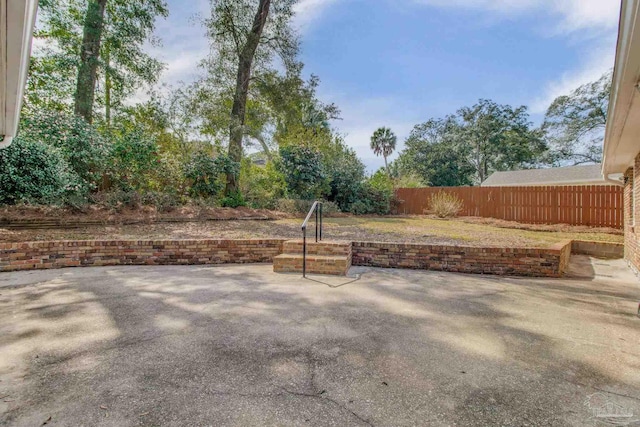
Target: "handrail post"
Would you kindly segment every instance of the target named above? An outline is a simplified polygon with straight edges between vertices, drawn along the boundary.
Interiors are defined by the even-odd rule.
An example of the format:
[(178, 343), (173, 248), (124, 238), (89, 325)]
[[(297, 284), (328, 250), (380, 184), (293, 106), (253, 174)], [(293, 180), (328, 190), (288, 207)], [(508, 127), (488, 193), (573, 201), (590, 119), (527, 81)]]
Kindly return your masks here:
[(322, 227), (323, 217), (322, 219), (323, 211), (323, 204), (315, 200), (307, 215), (302, 225), (303, 239), (303, 278), (306, 277), (306, 256), (307, 252), (306, 245), (306, 234), (308, 222), (311, 218), (311, 217), (315, 212), (315, 241), (317, 242), (322, 240)]
[(320, 241), (322, 241), (322, 233), (323, 215), (323, 203), (321, 203), (319, 204), (320, 216)]

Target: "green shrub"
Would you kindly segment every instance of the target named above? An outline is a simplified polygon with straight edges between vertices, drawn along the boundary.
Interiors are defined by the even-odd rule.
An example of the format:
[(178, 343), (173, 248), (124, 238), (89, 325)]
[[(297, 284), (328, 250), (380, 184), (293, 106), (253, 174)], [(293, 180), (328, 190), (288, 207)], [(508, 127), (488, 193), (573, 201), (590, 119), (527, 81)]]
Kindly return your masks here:
[(274, 209), (278, 200), (285, 196), (286, 184), (283, 174), (276, 169), (273, 162), (269, 162), (263, 167), (254, 164), (248, 159), (243, 160), (242, 169), (240, 175), (240, 188), (243, 195), (249, 206), (261, 209)]
[(422, 188), (426, 186), (422, 180), (418, 175), (410, 173), (411, 174), (405, 174), (401, 175), (394, 180), (394, 184), (396, 188)]
[(385, 215), (389, 213), (391, 204), (392, 192), (382, 189), (377, 188), (369, 182), (366, 182), (361, 185), (357, 200), (351, 206), (350, 212), (357, 215), (367, 215), (371, 214), (380, 215)]
[(322, 157), (319, 151), (309, 147), (296, 145), (291, 145), (280, 148), (280, 160), (278, 163), (278, 169), (284, 176), (288, 191), (293, 196), (302, 199), (311, 199), (320, 197), (327, 191), (327, 183), (322, 164)]
[(393, 182), (389, 177), (384, 170), (381, 169), (359, 186), (356, 201), (351, 205), (350, 212), (359, 215), (373, 214), (380, 215), (384, 215), (389, 214), (394, 195)]
[(371, 186), (377, 190), (391, 194), (393, 193), (394, 187), (394, 183), (392, 177), (391, 179), (384, 169), (380, 169), (374, 173), (367, 181)]
[(180, 159), (167, 153), (163, 153), (159, 156), (159, 160), (157, 167), (152, 176), (148, 187), (153, 191), (172, 195), (177, 198), (181, 198), (185, 195), (186, 189), (186, 180), (184, 175), (185, 165)]
[(327, 198), (335, 203), (344, 211), (349, 211), (351, 206), (357, 199), (360, 183), (364, 181), (365, 177), (365, 166), (356, 155), (355, 151), (345, 145), (342, 141), (337, 140), (323, 151), (323, 166), (329, 182), (329, 190)]
[(160, 161), (155, 140), (145, 134), (140, 130), (128, 130), (114, 131), (114, 138), (110, 161), (109, 170), (112, 183), (119, 189), (125, 191), (143, 191), (149, 189), (152, 176), (156, 173)]
[(441, 218), (448, 218), (457, 216), (463, 206), (463, 201), (456, 195), (440, 191), (430, 198), (428, 210), (434, 214)]
[(174, 193), (155, 191), (148, 191), (140, 195), (140, 204), (148, 206), (154, 206), (158, 212), (169, 212), (181, 205), (179, 196)]
[[(227, 155), (220, 155), (215, 158), (204, 152), (200, 151), (193, 154), (190, 160), (185, 167), (185, 176), (187, 183), (188, 192), (191, 197), (196, 197), (204, 198), (215, 197), (223, 190), (225, 183), (223, 174), (230, 173), (238, 173), (239, 169), (239, 163), (232, 161)], [(229, 201), (232, 205), (233, 201), (229, 200)]]
[(141, 204), (141, 199), (140, 195), (137, 191), (131, 190), (113, 189), (115, 190), (104, 191), (95, 193), (90, 196), (90, 199), (92, 203), (117, 211), (124, 208), (137, 209)]
[(94, 126), (77, 116), (54, 111), (38, 111), (23, 115), (20, 128), (20, 136), (26, 140), (37, 141), (58, 148), (68, 164), (70, 169), (78, 176), (79, 191), (86, 192), (96, 189), (109, 165), (109, 146)]
[(14, 204), (19, 202), (53, 204), (64, 204), (66, 199), (82, 192), (78, 177), (71, 170), (61, 150), (38, 141), (34, 141), (19, 137), (8, 147), (0, 150), (0, 204)]
[(223, 207), (235, 208), (247, 205), (242, 194), (239, 190), (226, 196), (221, 199), (220, 204)]
[[(275, 207), (278, 211), (297, 215), (298, 214), (307, 214), (314, 202), (314, 200), (286, 199), (281, 199), (276, 202)], [(323, 214), (329, 215), (342, 212), (335, 203), (328, 201), (323, 201)]]

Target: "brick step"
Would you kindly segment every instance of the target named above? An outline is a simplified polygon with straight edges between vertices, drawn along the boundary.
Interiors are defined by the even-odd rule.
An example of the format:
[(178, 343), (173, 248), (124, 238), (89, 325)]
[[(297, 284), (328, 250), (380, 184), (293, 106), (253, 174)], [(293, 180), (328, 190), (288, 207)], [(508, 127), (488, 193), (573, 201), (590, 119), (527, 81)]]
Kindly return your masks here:
[[(317, 242), (313, 239), (307, 239), (307, 255), (338, 256), (350, 256), (352, 251), (352, 245), (350, 241), (323, 241)], [(290, 240), (283, 243), (283, 252), (291, 254), (302, 254), (303, 250), (303, 241), (301, 240)]]
[[(306, 269), (307, 273), (317, 274), (340, 275), (346, 275), (351, 265), (351, 255), (345, 256), (337, 256), (313, 255), (307, 254), (306, 261)], [(274, 257), (274, 272), (285, 273), (289, 273), (293, 272), (302, 273), (303, 265), (303, 258), (302, 254), (293, 254), (286, 253)]]

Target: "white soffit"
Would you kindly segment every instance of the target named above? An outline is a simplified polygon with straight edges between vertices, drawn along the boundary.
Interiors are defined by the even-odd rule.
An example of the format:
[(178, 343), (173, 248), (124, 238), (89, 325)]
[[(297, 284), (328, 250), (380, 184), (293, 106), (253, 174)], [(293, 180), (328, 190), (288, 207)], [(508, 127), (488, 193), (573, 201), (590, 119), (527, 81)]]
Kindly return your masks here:
[(35, 22), (38, 0), (0, 0), (0, 148), (8, 146), (17, 132), (19, 117), (28, 71), (32, 37)]
[(604, 144), (603, 175), (607, 177), (612, 174), (623, 173), (628, 167), (632, 166), (635, 158), (640, 151), (640, 91), (637, 86), (640, 81), (640, 0), (623, 0), (622, 4), (616, 56)]

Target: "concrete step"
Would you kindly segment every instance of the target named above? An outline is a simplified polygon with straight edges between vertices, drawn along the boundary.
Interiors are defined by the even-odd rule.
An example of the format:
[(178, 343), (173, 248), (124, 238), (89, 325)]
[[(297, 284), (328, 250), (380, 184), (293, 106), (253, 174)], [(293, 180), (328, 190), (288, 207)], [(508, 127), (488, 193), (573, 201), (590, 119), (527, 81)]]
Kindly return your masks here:
[[(313, 239), (307, 239), (307, 255), (338, 256), (351, 256), (352, 249), (352, 245), (350, 241), (338, 241), (328, 240), (317, 242)], [(303, 242), (301, 238), (300, 240), (291, 240), (284, 242), (283, 249), (283, 253), (296, 254), (302, 254), (303, 250)]]
[[(316, 274), (341, 275), (346, 275), (351, 265), (351, 254), (343, 256), (311, 255), (307, 253), (306, 262), (306, 269), (307, 273)], [(293, 254), (286, 253), (274, 257), (274, 272), (287, 273), (295, 272), (302, 273), (303, 265), (303, 258), (302, 254)]]

